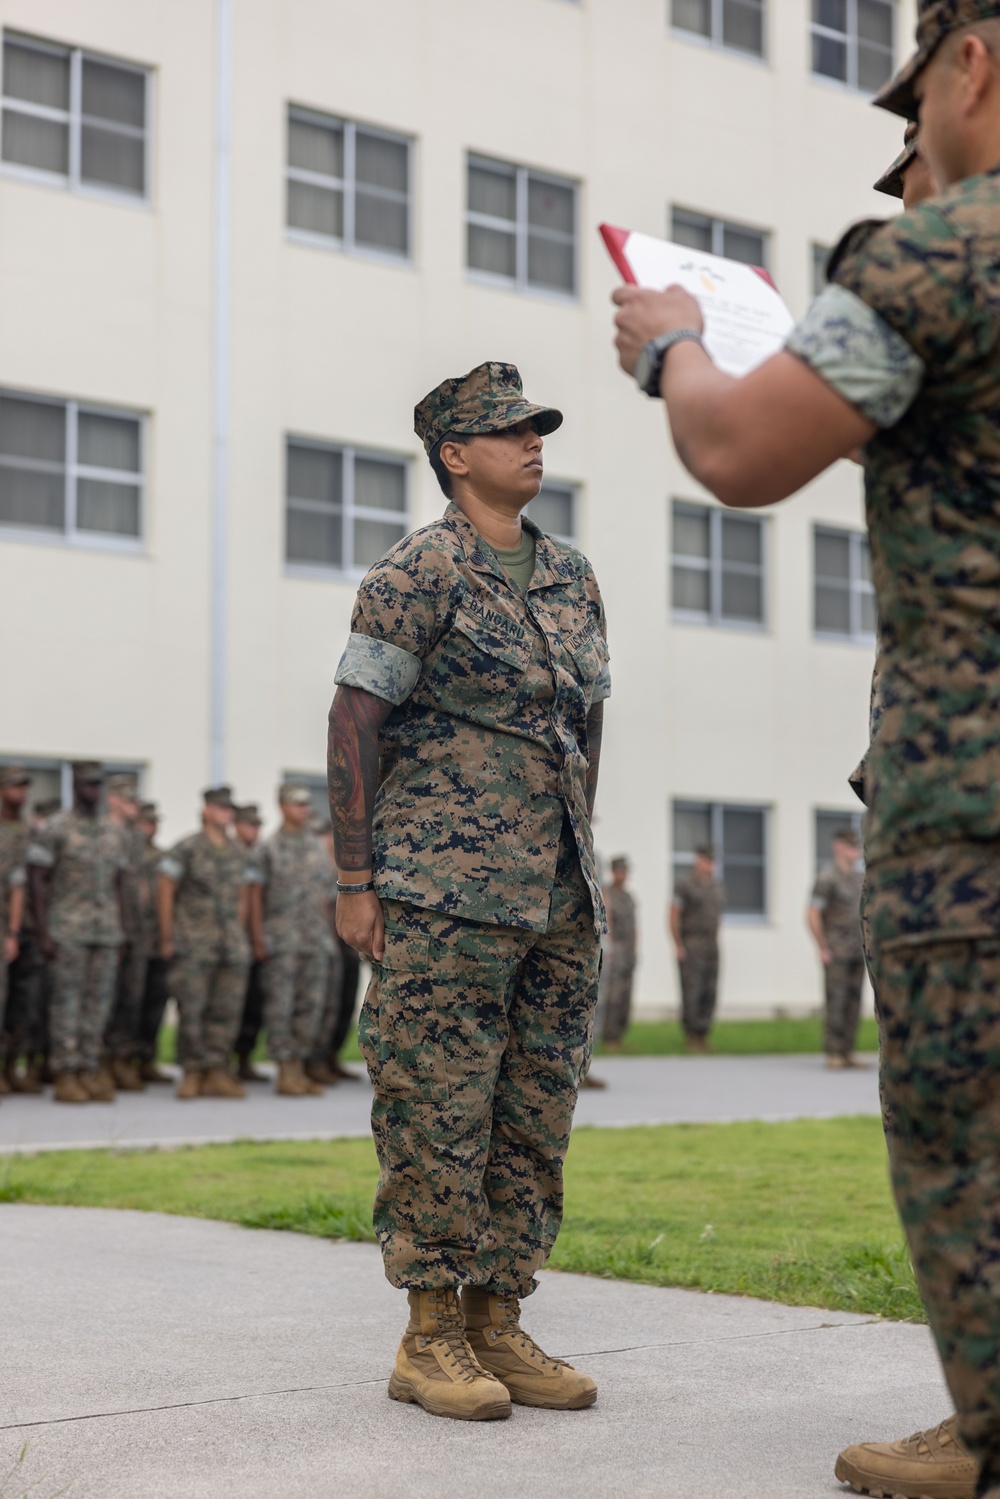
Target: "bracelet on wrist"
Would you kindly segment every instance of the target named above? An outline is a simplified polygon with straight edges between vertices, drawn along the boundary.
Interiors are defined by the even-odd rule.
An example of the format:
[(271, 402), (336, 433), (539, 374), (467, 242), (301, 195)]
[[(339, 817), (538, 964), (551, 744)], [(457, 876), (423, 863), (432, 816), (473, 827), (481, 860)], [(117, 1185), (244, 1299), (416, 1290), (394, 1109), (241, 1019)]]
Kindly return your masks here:
[(373, 880), (359, 883), (342, 883), (338, 880), (336, 886), (338, 893), (364, 893), (375, 890), (375, 885)]

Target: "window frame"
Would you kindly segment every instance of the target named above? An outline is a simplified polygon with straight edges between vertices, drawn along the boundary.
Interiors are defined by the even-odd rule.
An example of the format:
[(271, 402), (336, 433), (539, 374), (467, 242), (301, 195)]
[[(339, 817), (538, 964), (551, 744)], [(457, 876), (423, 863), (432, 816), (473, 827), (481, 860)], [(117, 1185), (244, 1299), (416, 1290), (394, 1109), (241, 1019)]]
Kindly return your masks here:
[(674, 242), (675, 225), (674, 218), (676, 214), (683, 214), (692, 219), (701, 219), (710, 227), (711, 245), (709, 251), (698, 251), (691, 247), (692, 253), (707, 253), (726, 258), (725, 235), (727, 230), (760, 236), (763, 253), (761, 261), (744, 261), (738, 262), (769, 271), (772, 254), (772, 231), (759, 226), (727, 219), (679, 204), (670, 203), (669, 239)]
[[(284, 525), (283, 566), (286, 576), (329, 581), (356, 582), (363, 578), (371, 565), (354, 564), (354, 521), (358, 518), (383, 523), (392, 517), (402, 524), (402, 540), (413, 528), (412, 507), (411, 460), (407, 455), (339, 441), (319, 439), (286, 432), (285, 439)], [(340, 565), (292, 560), (288, 556), (288, 517), (293, 497), (289, 494), (288, 471), (288, 452), (292, 445), (326, 453), (339, 453), (342, 461), (342, 502), (341, 507), (342, 555), (350, 554), (351, 564)], [(355, 506), (355, 466), (358, 459), (397, 464), (403, 471), (404, 508), (400, 511), (376, 511), (373, 507)], [(317, 513), (328, 513), (322, 503), (297, 497), (296, 504)], [(345, 545), (349, 534), (350, 548)]]
[[(769, 574), (768, 517), (752, 515), (731, 517), (723, 507), (674, 497), (670, 505), (670, 570), (669, 583), (670, 617), (674, 623), (733, 630), (754, 634), (768, 633), (769, 627)], [(722, 615), (722, 593), (723, 571), (722, 539), (724, 522), (729, 518), (758, 524), (761, 541), (761, 559), (759, 569), (761, 593), (761, 620), (751, 621)], [(700, 559), (690, 554), (675, 553), (673, 547), (673, 523), (677, 510), (707, 514), (709, 527), (709, 554), (702, 568)], [(679, 566), (707, 572), (709, 576), (709, 608), (707, 612), (683, 608), (674, 604), (674, 569)], [(747, 575), (756, 570), (744, 563), (727, 563), (726, 569)]]
[[(542, 169), (525, 166), (468, 149), (465, 166), (465, 270), (467, 278), (475, 284), (568, 303), (579, 303), (581, 299), (580, 234), (580, 180)], [(573, 290), (532, 283), (528, 278), (528, 239), (531, 232), (557, 243), (570, 242), (573, 255)], [(488, 170), (504, 169), (505, 173), (513, 173), (515, 182), (515, 220), (501, 219), (469, 207), (469, 182), (472, 168), (477, 165)], [(573, 190), (573, 228), (570, 236), (554, 230), (532, 229), (528, 217), (529, 185), (531, 180)], [(468, 255), (468, 230), (471, 225), (509, 234), (513, 228), (515, 252), (515, 274), (511, 277), (470, 266)]]
[[(414, 137), (403, 132), (287, 102), (285, 116), (285, 163), (284, 168), (285, 198), (284, 211), (286, 236), (295, 243), (374, 260), (396, 266), (414, 265)], [(357, 134), (359, 130), (364, 133), (405, 147), (407, 164), (406, 223), (407, 250), (401, 253), (382, 247), (358, 243), (355, 238), (357, 178), (356, 174)], [(343, 132), (343, 176), (338, 178), (292, 166), (289, 161), (289, 127), (294, 117), (305, 123), (328, 129), (338, 126)], [(342, 236), (328, 235), (296, 226), (289, 223), (287, 189), (289, 181), (297, 181), (309, 186), (341, 191), (343, 199), (343, 232)], [(396, 202), (403, 196), (395, 190), (378, 188), (365, 183), (363, 190)]]
[(864, 809), (859, 806), (857, 810), (849, 809), (843, 811), (822, 806), (814, 806), (813, 811), (814, 871), (815, 876), (829, 859), (820, 857), (819, 821), (820, 817), (835, 819), (841, 827), (850, 826), (859, 836), (863, 836)]
[[(147, 488), (148, 416), (143, 412), (92, 401), (41, 394), (0, 386), (0, 400), (7, 398), (62, 408), (64, 412), (65, 456), (62, 464), (0, 453), (0, 467), (24, 468), (45, 472), (64, 470), (64, 524), (61, 529), (15, 525), (0, 519), (0, 540), (62, 545), (84, 550), (110, 551), (131, 555), (143, 554), (146, 549), (147, 523)], [(77, 458), (80, 413), (137, 422), (140, 467), (137, 473), (80, 464)], [(76, 527), (78, 508), (77, 483), (82, 477), (138, 488), (138, 529), (134, 536)]]
[(711, 11), (710, 31), (708, 35), (677, 25), (673, 19), (673, 0), (667, 0), (668, 12), (668, 29), (673, 37), (721, 51), (732, 57), (763, 63), (769, 62), (768, 33), (768, 0), (760, 0), (762, 47), (759, 53), (731, 45), (723, 39), (724, 0), (709, 0)]
[[(813, 20), (810, 4), (809, 32), (809, 76), (828, 85), (870, 97), (871, 91), (858, 82), (859, 58), (858, 0), (845, 0), (847, 11), (847, 28), (845, 32), (840, 32)], [(812, 48), (813, 40), (816, 35), (845, 45), (847, 64), (847, 77), (843, 79), (816, 70), (813, 64)], [(889, 70), (886, 81), (893, 76), (896, 67), (897, 45), (897, 7), (894, 0), (876, 0), (876, 3), (885, 3), (891, 18), (892, 35), (889, 53)]]
[(759, 861), (744, 855), (731, 857), (730, 862), (741, 862), (747, 867), (760, 867), (762, 872), (763, 909), (758, 912), (723, 911), (722, 918), (723, 924), (738, 926), (770, 926), (770, 819), (771, 805), (764, 803), (750, 802), (699, 800), (689, 797), (674, 797), (671, 802), (671, 867), (673, 878), (672, 891), (682, 869), (686, 872), (693, 867), (695, 853), (678, 853), (676, 846), (676, 815), (679, 810), (709, 811), (710, 842), (716, 852), (717, 877), (725, 883), (725, 866), (724, 821), (726, 812), (753, 812), (759, 814), (761, 821), (761, 853)]
[[(0, 37), (0, 131), (6, 110), (68, 126), (68, 171), (61, 173), (8, 161), (0, 155), (0, 173), (6, 177), (38, 185), (43, 185), (123, 205), (150, 207), (152, 203), (152, 135), (154, 71), (151, 67), (82, 47), (63, 44), (4, 28)], [(81, 136), (85, 119), (82, 106), (83, 61), (90, 61), (140, 75), (144, 81), (144, 124), (142, 129), (90, 116), (85, 117), (110, 133), (143, 140), (143, 191), (138, 193), (81, 177)], [(70, 66), (70, 87), (69, 108), (65, 110), (8, 97), (3, 92), (2, 76), (3, 52), (8, 40), (17, 45), (68, 59)]]
[[(573, 529), (572, 534), (551, 532), (547, 534), (557, 541), (574, 546), (579, 544), (579, 498), (581, 485), (573, 481), (545, 478), (543, 481), (542, 487), (535, 499), (542, 498), (545, 489), (561, 491), (569, 496)], [(525, 508), (524, 513), (528, 519), (537, 522), (531, 512), (531, 501)]]
[[(861, 601), (863, 596), (870, 595), (877, 605), (874, 585), (870, 578), (866, 579), (861, 562), (864, 548), (870, 548), (866, 531), (816, 522), (813, 526), (813, 638), (820, 641), (861, 645), (869, 648), (875, 645), (878, 630), (867, 631), (861, 627), (862, 610)], [(817, 540), (821, 534), (838, 539), (848, 538), (848, 572), (847, 587), (850, 621), (848, 632), (819, 628), (816, 622), (818, 590), (821, 580), (827, 585), (842, 584), (843, 580), (820, 574), (817, 567)]]

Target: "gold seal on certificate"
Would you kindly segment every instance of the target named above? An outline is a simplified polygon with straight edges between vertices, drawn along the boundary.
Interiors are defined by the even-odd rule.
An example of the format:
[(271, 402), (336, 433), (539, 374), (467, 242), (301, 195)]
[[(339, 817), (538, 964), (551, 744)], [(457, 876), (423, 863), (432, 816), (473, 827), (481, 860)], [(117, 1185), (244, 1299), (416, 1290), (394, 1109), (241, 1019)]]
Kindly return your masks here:
[(626, 282), (658, 291), (679, 284), (699, 301), (705, 320), (704, 345), (715, 363), (725, 372), (740, 377), (781, 349), (795, 321), (763, 268), (759, 268), (639, 233), (603, 224), (599, 229), (609, 252)]

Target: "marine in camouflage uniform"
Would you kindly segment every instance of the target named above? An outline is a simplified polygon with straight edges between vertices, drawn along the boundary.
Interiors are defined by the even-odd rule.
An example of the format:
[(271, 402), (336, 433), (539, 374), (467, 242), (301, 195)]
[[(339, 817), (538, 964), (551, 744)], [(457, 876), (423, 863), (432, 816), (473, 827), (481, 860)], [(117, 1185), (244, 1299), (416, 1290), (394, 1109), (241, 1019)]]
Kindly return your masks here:
[(313, 1052), (322, 1014), (327, 973), (333, 946), (330, 924), (330, 903), (336, 881), (327, 853), (310, 829), (311, 797), (307, 787), (286, 781), (278, 792), (283, 825), (262, 844), (255, 865), (260, 884), (254, 894), (254, 906), (267, 956), (264, 966), (265, 1017), (269, 1054), (279, 1067), (277, 1092), (290, 1095), (323, 1094), (323, 1085), (304, 1075), (304, 1064)]
[(113, 1087), (98, 1074), (103, 1038), (114, 997), (115, 980), (123, 937), (121, 885), (129, 857), (123, 829), (98, 811), (104, 773), (95, 761), (74, 764), (74, 806), (32, 833), (27, 853), (40, 949), (51, 965), (52, 985), (49, 1020), (52, 1070), (56, 1077), (56, 1101), (75, 1102), (113, 1098)]
[(155, 842), (159, 819), (156, 803), (144, 802), (140, 804), (136, 826), (143, 842), (137, 877), (138, 891), (139, 940), (147, 958), (139, 1017), (137, 1054), (142, 1080), (146, 1082), (162, 1083), (171, 1082), (170, 1075), (158, 1068), (156, 1061), (159, 1034), (169, 994), (168, 975), (169, 964), (162, 958), (157, 910), (158, 867), (164, 853)]
[(108, 776), (106, 783), (106, 801), (109, 818), (121, 828), (127, 855), (127, 864), (122, 874), (122, 912), (125, 944), (118, 969), (115, 1000), (106, 1032), (105, 1043), (115, 1086), (125, 1091), (140, 1091), (144, 1085), (136, 1063), (139, 1050), (139, 1027), (149, 952), (144, 942), (140, 886), (146, 841), (135, 825), (139, 808), (137, 775), (118, 772)]
[[(240, 1025), (235, 1044), (238, 1077), (245, 1082), (269, 1082), (268, 1075), (254, 1067), (253, 1060), (263, 1026), (265, 1001), (264, 967), (266, 958), (262, 937), (251, 934), (252, 956)], [(259, 841), (262, 822), (258, 803), (246, 803), (235, 806), (234, 831), (236, 841), (246, 850), (248, 878), (253, 887), (251, 897), (259, 884)]]
[[(0, 771), (0, 1037), (4, 1034), (10, 967), (18, 956), (25, 906), (27, 827), (20, 817), (19, 796), (23, 796), (29, 783), (27, 772), (19, 766), (1, 766)], [(12, 1091), (5, 1070), (0, 1076), (0, 1094)]]
[[(483, 1369), (496, 1372), (515, 1398), (560, 1407), (592, 1403), (594, 1382), (546, 1359), (518, 1325), (517, 1299), (529, 1294), (556, 1238), (562, 1214), (562, 1170), (578, 1088), (589, 1059), (604, 917), (590, 826), (603, 701), (610, 691), (604, 613), (595, 574), (581, 553), (544, 535), (518, 513), (541, 486), (541, 436), (559, 425), (561, 414), (526, 402), (514, 367), (489, 363), (434, 390), (416, 409), (415, 424), (446, 493), (455, 493), (442, 520), (412, 532), (371, 569), (360, 588), (331, 715), (331, 807), (340, 876), (338, 931), (350, 927), (353, 872), (364, 872), (370, 846), (355, 831), (374, 767), (369, 747), (379, 726), (373, 872), (385, 930), (360, 1020), (360, 1043), (375, 1090), (372, 1123), (381, 1167), (374, 1216), (388, 1279), (410, 1292), (411, 1320), (389, 1391), (443, 1414), (479, 1419), (510, 1414), (507, 1394)], [(489, 523), (474, 486), (494, 462), (494, 495), (512, 544), (487, 544), (470, 517)], [(529, 1362), (540, 1390), (526, 1395)]]
[(838, 1067), (854, 1064), (853, 1054), (859, 1020), (864, 971), (860, 915), (860, 906), (864, 872), (859, 865), (859, 845), (857, 836), (849, 826), (834, 833), (832, 860), (821, 868), (814, 883), (810, 904), (810, 926), (819, 948), (824, 968), (825, 1000), (824, 1025), (824, 1048), (829, 1066)]
[(628, 1028), (631, 1010), (633, 980), (637, 957), (637, 925), (635, 900), (625, 886), (629, 868), (627, 858), (617, 857), (611, 860), (612, 882), (603, 891), (608, 923), (608, 937), (601, 977), (602, 1040), (606, 1045), (617, 1046)]
[(184, 1070), (177, 1097), (215, 1096), (244, 1097), (244, 1087), (228, 1074), (227, 1065), (240, 1023), (250, 957), (247, 935), (247, 856), (229, 835), (233, 808), (230, 787), (215, 787), (204, 792), (203, 830), (180, 841), (159, 861), (159, 914), (163, 957), (171, 959), (170, 984), (179, 1009), (178, 1058)]
[(691, 1050), (705, 1050), (717, 1003), (719, 966), (719, 928), (726, 901), (725, 887), (715, 878), (714, 851), (706, 845), (696, 849), (693, 871), (675, 884), (670, 916), (671, 931), (677, 951), (682, 1003), (681, 1024)]

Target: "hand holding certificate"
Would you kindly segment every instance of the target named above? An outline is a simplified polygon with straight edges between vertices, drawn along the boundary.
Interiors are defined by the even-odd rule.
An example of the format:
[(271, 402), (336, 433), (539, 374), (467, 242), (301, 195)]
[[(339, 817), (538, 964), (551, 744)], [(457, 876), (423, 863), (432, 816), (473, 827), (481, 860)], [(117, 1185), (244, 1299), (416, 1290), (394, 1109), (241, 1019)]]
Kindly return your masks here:
[[(717, 366), (731, 375), (742, 376), (782, 348), (794, 320), (764, 270), (641, 234), (604, 225), (599, 227), (607, 248), (627, 283), (659, 292), (670, 286), (679, 286), (697, 301), (704, 321), (704, 345)], [(649, 336), (666, 330), (656, 327)]]

